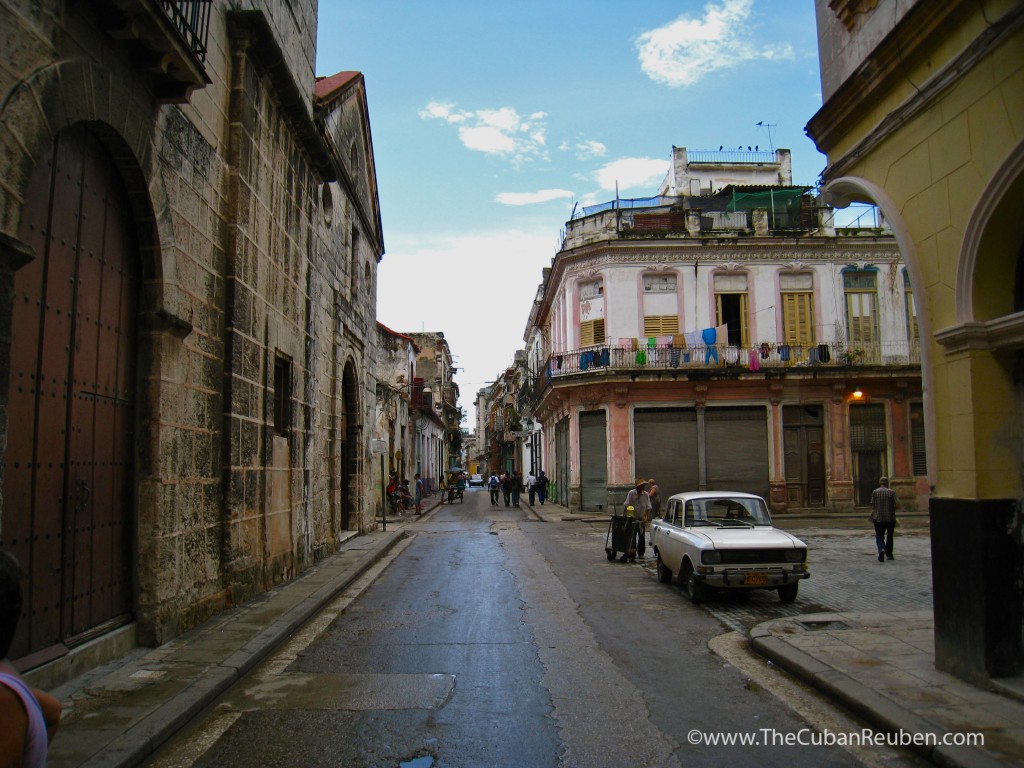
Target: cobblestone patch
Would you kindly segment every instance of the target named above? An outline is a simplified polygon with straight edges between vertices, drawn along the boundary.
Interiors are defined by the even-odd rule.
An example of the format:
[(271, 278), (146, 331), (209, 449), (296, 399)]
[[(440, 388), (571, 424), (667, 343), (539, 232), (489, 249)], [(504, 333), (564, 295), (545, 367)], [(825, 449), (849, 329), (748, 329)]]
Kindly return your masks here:
[[(729, 628), (744, 633), (757, 624), (774, 619), (823, 612), (931, 610), (932, 599), (930, 538), (927, 529), (897, 530), (893, 561), (878, 563), (872, 529), (857, 530), (816, 527), (800, 528), (791, 526), (786, 529), (808, 544), (811, 578), (801, 582), (799, 596), (794, 604), (781, 603), (776, 593), (765, 591), (721, 593), (702, 606)], [(560, 531), (568, 547), (592, 549), (603, 556), (604, 528), (590, 524), (584, 536), (579, 528)], [(650, 548), (641, 566), (651, 578), (656, 578), (655, 563)]]

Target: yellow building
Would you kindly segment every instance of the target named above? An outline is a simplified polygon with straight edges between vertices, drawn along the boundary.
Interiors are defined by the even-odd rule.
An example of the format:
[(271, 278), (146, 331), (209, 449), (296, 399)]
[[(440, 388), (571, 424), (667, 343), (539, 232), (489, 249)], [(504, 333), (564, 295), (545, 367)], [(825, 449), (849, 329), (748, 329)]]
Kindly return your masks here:
[(910, 275), (923, 339), (922, 370), (928, 447), (933, 566), (936, 666), (971, 680), (1015, 674), (1021, 669), (1024, 589), (1021, 519), (1024, 391), (1024, 231), (1024, 4), (1019, 0), (816, 0), (823, 104), (806, 129), (829, 160), (824, 176), (826, 200), (840, 207), (855, 201), (877, 203), (895, 232)]

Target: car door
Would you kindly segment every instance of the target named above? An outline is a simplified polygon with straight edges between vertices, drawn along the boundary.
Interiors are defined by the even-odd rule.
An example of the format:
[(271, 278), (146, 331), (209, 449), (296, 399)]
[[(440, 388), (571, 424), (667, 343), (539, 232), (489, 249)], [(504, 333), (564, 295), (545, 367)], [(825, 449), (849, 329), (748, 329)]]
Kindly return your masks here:
[(677, 499), (671, 499), (663, 518), (657, 525), (660, 529), (658, 539), (658, 552), (664, 564), (674, 573), (678, 573), (681, 564), (682, 552), (682, 532), (680, 527), (682, 511), (682, 503)]

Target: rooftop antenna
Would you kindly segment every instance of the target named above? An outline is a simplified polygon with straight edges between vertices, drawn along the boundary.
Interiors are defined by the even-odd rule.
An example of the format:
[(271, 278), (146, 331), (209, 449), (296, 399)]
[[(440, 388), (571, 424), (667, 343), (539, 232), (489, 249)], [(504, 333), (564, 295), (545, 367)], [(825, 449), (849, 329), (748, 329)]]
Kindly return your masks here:
[(770, 149), (774, 154), (774, 150), (772, 134), (772, 128), (777, 127), (777, 124), (773, 124), (765, 121), (758, 121), (756, 125), (767, 129), (769, 141)]

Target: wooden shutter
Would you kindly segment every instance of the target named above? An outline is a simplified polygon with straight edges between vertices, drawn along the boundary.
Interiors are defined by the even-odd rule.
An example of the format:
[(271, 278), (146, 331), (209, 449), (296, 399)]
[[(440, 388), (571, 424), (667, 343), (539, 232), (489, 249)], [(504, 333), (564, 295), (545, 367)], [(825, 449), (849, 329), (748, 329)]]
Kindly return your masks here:
[(679, 334), (679, 322), (678, 315), (666, 315), (662, 316), (644, 316), (644, 337), (671, 335)]
[(583, 347), (601, 344), (605, 343), (605, 322), (603, 318), (582, 322), (580, 326), (580, 345)]
[(809, 293), (782, 293), (783, 313), (783, 326), (785, 343), (790, 345), (811, 346), (815, 343), (813, 329), (813, 295)]

